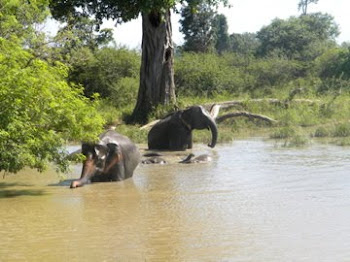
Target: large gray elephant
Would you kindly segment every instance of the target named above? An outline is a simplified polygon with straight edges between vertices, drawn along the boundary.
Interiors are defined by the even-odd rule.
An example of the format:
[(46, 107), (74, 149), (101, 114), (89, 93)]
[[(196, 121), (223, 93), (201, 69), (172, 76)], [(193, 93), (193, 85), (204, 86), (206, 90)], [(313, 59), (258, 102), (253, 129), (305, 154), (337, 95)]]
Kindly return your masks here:
[(82, 186), (87, 183), (93, 182), (97, 182), (120, 181), (132, 177), (134, 171), (140, 162), (141, 158), (139, 151), (135, 144), (128, 138), (114, 131), (110, 130), (101, 135), (99, 142), (95, 144), (87, 143), (82, 143), (82, 153), (86, 158), (83, 163), (82, 173), (80, 179), (76, 180), (71, 183), (71, 188), (74, 188)]
[(207, 128), (211, 130), (212, 136), (211, 143), (207, 146), (212, 147), (216, 146), (218, 132), (215, 121), (208, 112), (201, 106), (193, 106), (185, 110), (181, 110), (167, 116), (152, 127), (148, 135), (148, 149), (173, 150), (184, 150), (192, 148), (192, 130), (197, 129), (203, 129)]

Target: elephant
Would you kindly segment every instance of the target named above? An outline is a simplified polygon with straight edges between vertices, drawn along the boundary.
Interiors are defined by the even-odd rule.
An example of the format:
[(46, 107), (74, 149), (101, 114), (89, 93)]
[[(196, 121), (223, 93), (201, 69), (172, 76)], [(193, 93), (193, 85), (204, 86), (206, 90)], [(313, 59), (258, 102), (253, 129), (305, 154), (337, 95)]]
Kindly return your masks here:
[(74, 180), (71, 184), (71, 188), (81, 187), (85, 184), (92, 182), (99, 182), (120, 181), (132, 177), (135, 169), (141, 161), (141, 156), (139, 151), (135, 144), (127, 137), (120, 134), (112, 130), (108, 130), (99, 137), (99, 143), (82, 143), (82, 147), (81, 152), (86, 158), (83, 163), (82, 173), (80, 179)]
[(155, 124), (148, 133), (148, 148), (151, 149), (181, 151), (192, 148), (192, 131), (195, 129), (204, 129), (206, 128), (211, 130), (212, 137), (211, 142), (208, 146), (211, 147), (215, 147), (217, 141), (218, 131), (215, 121), (208, 112), (208, 111), (201, 106), (193, 106), (184, 110), (180, 110), (165, 117)]
[(206, 163), (212, 161), (212, 157), (206, 154), (203, 154), (198, 156), (194, 158), (192, 157), (196, 156), (192, 153), (190, 153), (186, 158), (179, 162), (180, 163), (186, 163), (184, 164), (193, 163)]
[(142, 164), (165, 164), (167, 163), (166, 160), (160, 157), (156, 156), (152, 157), (150, 157), (143, 160), (142, 159)]

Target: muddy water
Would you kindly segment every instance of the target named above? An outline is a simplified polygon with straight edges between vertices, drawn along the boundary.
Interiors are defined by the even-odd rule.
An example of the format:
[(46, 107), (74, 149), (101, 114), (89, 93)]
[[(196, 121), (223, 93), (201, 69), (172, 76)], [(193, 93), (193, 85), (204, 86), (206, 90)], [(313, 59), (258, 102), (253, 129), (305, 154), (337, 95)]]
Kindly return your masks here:
[[(142, 165), (137, 169), (133, 178), (123, 182), (94, 184), (73, 190), (68, 188), (70, 181), (62, 181), (53, 171), (43, 174), (27, 171), (0, 180), (0, 261), (350, 261), (350, 149), (346, 148), (317, 144), (304, 149), (284, 149), (276, 147), (274, 142), (260, 139), (236, 140), (232, 144), (220, 145), (211, 151), (204, 146), (195, 147), (193, 153), (210, 153), (213, 157), (213, 162), (205, 164), (176, 164), (184, 155), (174, 154), (168, 157), (169, 165)], [(67, 179), (79, 177), (80, 167), (75, 167)]]

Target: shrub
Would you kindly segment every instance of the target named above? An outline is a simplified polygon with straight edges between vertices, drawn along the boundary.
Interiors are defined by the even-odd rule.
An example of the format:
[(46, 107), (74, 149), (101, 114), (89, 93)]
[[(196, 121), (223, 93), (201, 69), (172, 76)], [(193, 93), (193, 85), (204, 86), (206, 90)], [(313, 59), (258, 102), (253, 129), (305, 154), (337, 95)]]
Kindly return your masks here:
[(62, 148), (67, 140), (96, 140), (102, 130), (103, 120), (96, 110), (97, 103), (88, 100), (82, 93), (82, 89), (69, 86), (65, 80), (67, 68), (58, 62), (54, 67), (43, 61), (35, 58), (26, 50), (14, 43), (0, 38), (0, 131), (0, 171), (16, 172), (26, 166), (42, 170), (51, 162), (57, 163), (62, 171), (68, 167), (68, 162), (64, 158)]

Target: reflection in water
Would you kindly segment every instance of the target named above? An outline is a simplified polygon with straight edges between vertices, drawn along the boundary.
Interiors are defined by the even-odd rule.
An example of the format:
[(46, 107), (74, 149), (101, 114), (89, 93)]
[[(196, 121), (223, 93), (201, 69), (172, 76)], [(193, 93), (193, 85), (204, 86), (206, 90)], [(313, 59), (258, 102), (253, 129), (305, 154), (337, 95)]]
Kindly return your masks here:
[[(275, 147), (274, 142), (252, 139), (219, 146), (212, 151), (203, 146), (194, 147), (194, 154), (209, 153), (214, 157), (211, 163), (182, 165), (175, 163), (189, 152), (181, 154), (173, 153), (168, 165), (140, 165), (132, 179), (116, 183), (97, 183), (73, 190), (69, 189), (69, 181), (59, 183), (59, 177), (54, 173), (38, 174), (32, 171), (25, 171), (15, 175), (9, 175), (0, 182), (0, 260), (7, 261), (22, 260), (35, 261), (225, 261), (346, 261), (350, 256), (350, 179), (348, 172), (350, 165), (350, 151), (346, 148), (323, 145), (316, 145), (303, 149), (283, 149)], [(76, 166), (68, 179), (79, 178), (81, 166)]]

